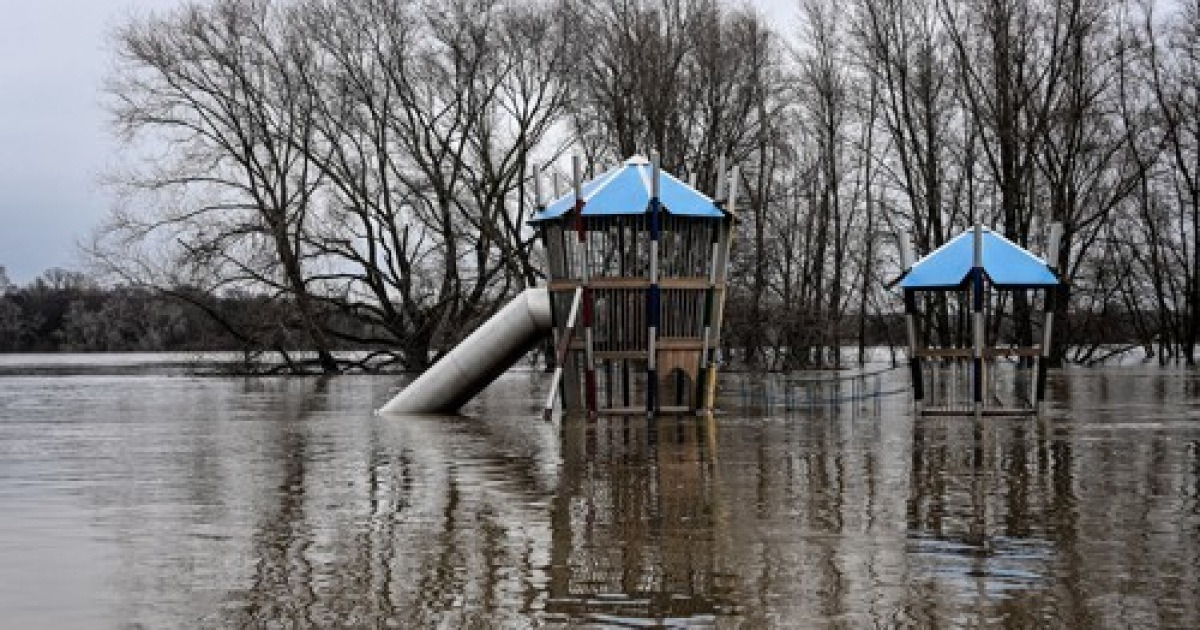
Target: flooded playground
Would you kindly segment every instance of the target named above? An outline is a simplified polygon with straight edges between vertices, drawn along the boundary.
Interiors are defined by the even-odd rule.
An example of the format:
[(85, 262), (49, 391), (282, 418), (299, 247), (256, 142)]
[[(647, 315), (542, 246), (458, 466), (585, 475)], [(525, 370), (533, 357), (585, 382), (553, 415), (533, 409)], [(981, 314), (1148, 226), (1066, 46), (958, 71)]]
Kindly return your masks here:
[(539, 418), (547, 375), (511, 371), (455, 417), (382, 418), (371, 412), (399, 389), (396, 377), (248, 378), (44, 373), (0, 376), (0, 609), (7, 627), (112, 628), (667, 626), (764, 627), (1200, 627), (1200, 372), (1142, 367), (1067, 370), (1050, 375), (1048, 411), (1040, 418), (914, 417), (906, 372), (880, 366), (863, 378), (726, 376), (717, 417), (613, 417), (545, 423)]

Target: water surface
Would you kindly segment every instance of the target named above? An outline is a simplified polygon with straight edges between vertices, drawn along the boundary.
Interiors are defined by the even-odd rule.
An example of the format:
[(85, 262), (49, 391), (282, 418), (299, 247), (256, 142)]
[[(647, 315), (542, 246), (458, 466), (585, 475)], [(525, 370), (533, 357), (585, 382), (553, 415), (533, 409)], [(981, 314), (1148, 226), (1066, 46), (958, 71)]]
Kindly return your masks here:
[[(134, 375), (0, 376), (0, 618), (12, 628), (513, 627), (545, 626), (888, 627), (1200, 627), (1200, 378), (1192, 371), (1125, 367), (1105, 370), (1069, 370), (1053, 377), (1051, 410), (1039, 419), (913, 418), (902, 371), (884, 373), (878, 385), (788, 402), (794, 409), (731, 413), (712, 418), (619, 418), (544, 424), (537, 412), (547, 379), (531, 372), (512, 372), (457, 417), (382, 419), (371, 413), (399, 387), (395, 377), (241, 378)], [(735, 379), (727, 386), (726, 407), (741, 406), (747, 400)]]

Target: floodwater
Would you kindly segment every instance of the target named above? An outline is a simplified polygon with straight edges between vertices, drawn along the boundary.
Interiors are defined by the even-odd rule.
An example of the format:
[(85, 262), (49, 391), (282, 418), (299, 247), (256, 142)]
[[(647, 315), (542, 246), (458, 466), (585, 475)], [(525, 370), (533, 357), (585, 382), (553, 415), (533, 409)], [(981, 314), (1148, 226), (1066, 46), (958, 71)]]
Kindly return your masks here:
[(913, 418), (902, 369), (885, 373), (850, 397), (820, 396), (777, 408), (705, 418), (620, 418), (545, 424), (536, 411), (547, 379), (532, 372), (511, 372), (456, 418), (378, 418), (371, 413), (399, 386), (394, 377), (254, 378), (79, 374), (0, 376), (0, 624), (7, 628), (592, 627), (1200, 627), (1200, 371), (1124, 368), (1067, 370), (1051, 380), (1052, 407), (1041, 419)]

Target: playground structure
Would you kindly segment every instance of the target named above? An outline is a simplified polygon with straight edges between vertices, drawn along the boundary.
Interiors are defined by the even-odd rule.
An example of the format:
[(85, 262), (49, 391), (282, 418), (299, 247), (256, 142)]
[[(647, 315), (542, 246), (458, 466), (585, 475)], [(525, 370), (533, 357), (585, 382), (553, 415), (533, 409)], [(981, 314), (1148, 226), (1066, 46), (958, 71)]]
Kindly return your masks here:
[(736, 196), (737, 167), (726, 177), (722, 162), (715, 200), (669, 174), (638, 155), (584, 184), (578, 156), (574, 157), (572, 190), (542, 206), (539, 179), (533, 178), (539, 210), (531, 220), (545, 247), (548, 279), (547, 287), (528, 289), (380, 409), (380, 413), (452, 413), (552, 332), (559, 361), (545, 408), (548, 416), (560, 391), (563, 410), (593, 414), (638, 414), (687, 413), (714, 407), (720, 340)]
[[(686, 413), (714, 408), (728, 267), (735, 215), (737, 168), (719, 178), (714, 198), (703, 194), (637, 155), (584, 184), (580, 159), (574, 157), (572, 189), (543, 206), (538, 176), (534, 178), (538, 210), (530, 220), (545, 248), (548, 285), (526, 290), (380, 409), (380, 413), (407, 414), (453, 413), (552, 333), (558, 362), (544, 409), (547, 419), (560, 398), (564, 411), (617, 415)], [(1051, 345), (1054, 295), (1061, 282), (1048, 262), (978, 224), (913, 264), (908, 241), (901, 240), (903, 275), (897, 280), (904, 294), (912, 388), (917, 410), (927, 415), (1025, 415), (1036, 413), (1045, 397), (1046, 364)], [(1034, 309), (1030, 294), (1042, 301), (1041, 344), (1001, 344), (1003, 337), (1036, 339), (1034, 322), (1019, 325), (1005, 314), (1006, 307), (1030, 316)], [(1062, 226), (1053, 224), (1049, 235), (1047, 260), (1056, 260)]]
[[(1047, 261), (1056, 261), (1062, 225), (1055, 223), (1050, 228), (1046, 261), (980, 224), (951, 240), (916, 263), (911, 263), (911, 245), (902, 240), (902, 275), (898, 283), (903, 288), (913, 397), (919, 411), (926, 415), (1027, 415), (1037, 413), (1045, 396), (1046, 368), (1052, 340), (1054, 295), (1061, 283), (1053, 267)], [(1032, 311), (1033, 300), (1040, 292), (1043, 317), (1040, 344), (1003, 346), (1000, 342), (1004, 331), (1002, 318), (1009, 301), (1015, 306), (1020, 291)], [(958, 335), (951, 334), (939, 347), (928, 343), (933, 328), (920, 307), (921, 298), (939, 300), (946, 313), (945, 321), (957, 323)], [(1002, 369), (998, 359), (1012, 358), (1011, 370)], [(1009, 327), (1015, 329), (1019, 322), (1013, 321)]]

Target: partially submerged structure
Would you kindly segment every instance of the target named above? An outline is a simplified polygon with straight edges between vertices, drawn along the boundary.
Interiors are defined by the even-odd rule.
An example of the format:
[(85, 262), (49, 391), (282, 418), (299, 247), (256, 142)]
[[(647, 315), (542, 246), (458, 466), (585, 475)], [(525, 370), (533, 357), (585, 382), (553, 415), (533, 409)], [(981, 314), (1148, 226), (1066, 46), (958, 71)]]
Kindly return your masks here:
[[(955, 415), (966, 413), (989, 415), (1022, 415), (1034, 413), (1045, 396), (1046, 363), (1051, 348), (1054, 298), (1061, 281), (1049, 263), (992, 230), (978, 225), (951, 240), (912, 265), (907, 245), (902, 250), (904, 273), (898, 281), (904, 295), (913, 395), (920, 412), (930, 415)], [(1042, 316), (1040, 343), (1002, 344), (1003, 331), (1019, 329), (1023, 323), (1010, 321), (1006, 327), (1002, 317), (1034, 313), (1032, 306), (1040, 296)], [(933, 324), (929, 321), (927, 304), (941, 309), (941, 344), (931, 343)], [(1053, 224), (1049, 240), (1047, 260), (1056, 260), (1061, 225)], [(1000, 359), (1012, 359), (1011, 382), (1003, 383), (997, 380)], [(1035, 339), (1033, 322), (1026, 322), (1030, 338)], [(1027, 305), (1026, 309), (1014, 308), (1018, 302)]]
[(686, 184), (638, 155), (584, 184), (576, 159), (573, 190), (549, 203), (532, 219), (545, 245), (555, 337), (559, 347), (564, 408), (602, 413), (682, 413), (713, 406), (733, 209)]
[(453, 413), (553, 331), (559, 362), (545, 408), (548, 417), (561, 386), (563, 409), (593, 413), (626, 414), (685, 413), (714, 406), (722, 317), (733, 223), (737, 168), (729, 175), (727, 188), (720, 183), (714, 200), (637, 155), (587, 183), (582, 182), (580, 159), (575, 157), (573, 190), (542, 207), (530, 221), (545, 244), (548, 286), (527, 289), (380, 409), (381, 413)]

